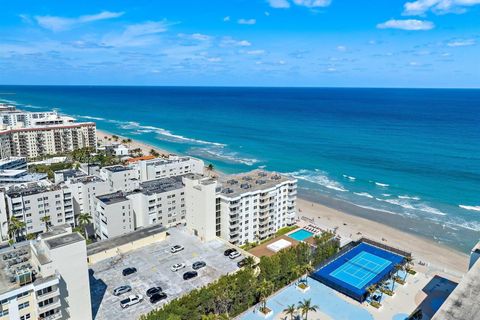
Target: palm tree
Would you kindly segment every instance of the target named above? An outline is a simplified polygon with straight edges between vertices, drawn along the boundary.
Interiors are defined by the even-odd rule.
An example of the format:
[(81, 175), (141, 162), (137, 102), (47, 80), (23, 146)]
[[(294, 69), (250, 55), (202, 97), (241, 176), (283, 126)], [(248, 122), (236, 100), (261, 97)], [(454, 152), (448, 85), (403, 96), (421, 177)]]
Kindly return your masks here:
[(51, 220), (50, 216), (44, 215), (40, 220), (44, 223), (45, 223), (46, 232), (50, 231), (49, 230), (50, 224), (50, 218)]
[(377, 285), (375, 284), (373, 284), (368, 287), (366, 289), (370, 297), (372, 297), (374, 293), (375, 293), (377, 289)]
[(209, 173), (213, 172), (214, 168), (214, 165), (213, 164), (209, 164), (207, 167), (207, 171), (211, 172)]
[(264, 311), (266, 308), (266, 303), (267, 299), (270, 294), (272, 289), (273, 289), (273, 283), (264, 279), (260, 285), (259, 288), (259, 298), (261, 305), (261, 311)]
[(149, 151), (150, 156), (151, 155), (157, 157), (159, 156), (159, 154), (156, 150), (152, 149)]
[(85, 238), (88, 238), (87, 229), (87, 225), (91, 223), (92, 218), (90, 214), (88, 213), (83, 213), (78, 216), (78, 224), (84, 228)]
[(118, 141), (119, 139), (120, 138), (116, 135), (112, 135), (112, 138), (114, 141)]
[(20, 220), (14, 216), (13, 215), (10, 219), (8, 226), (8, 233), (13, 240), (15, 242), (19, 234), (26, 226), (25, 222), (24, 222)]
[(412, 263), (413, 259), (413, 257), (411, 256), (406, 256), (405, 259), (405, 269), (404, 267), (405, 273), (403, 281), (405, 281), (409, 270), (411, 269), (410, 267)]
[(316, 310), (317, 312), (318, 306), (316, 305), (312, 305), (311, 300), (312, 299), (304, 299), (304, 300), (298, 303), (298, 308), (301, 312), (302, 316), (304, 315), (304, 319), (307, 320), (308, 320), (308, 313), (311, 311), (315, 312)]
[(294, 318), (295, 313), (297, 312), (297, 308), (296, 308), (295, 304), (291, 304), (293, 305), (289, 305), (282, 311), (288, 316), (290, 316), (290, 320), (293, 320)]
[(245, 261), (245, 267), (250, 268), (254, 266), (255, 265), (255, 261), (253, 257), (249, 256), (247, 256), (244, 261)]
[(393, 292), (394, 289), (395, 279), (398, 275), (398, 271), (403, 268), (402, 267), (400, 264), (395, 264), (394, 267), (394, 271), (392, 273), (391, 277), (390, 277), (392, 281), (392, 286), (391, 291)]

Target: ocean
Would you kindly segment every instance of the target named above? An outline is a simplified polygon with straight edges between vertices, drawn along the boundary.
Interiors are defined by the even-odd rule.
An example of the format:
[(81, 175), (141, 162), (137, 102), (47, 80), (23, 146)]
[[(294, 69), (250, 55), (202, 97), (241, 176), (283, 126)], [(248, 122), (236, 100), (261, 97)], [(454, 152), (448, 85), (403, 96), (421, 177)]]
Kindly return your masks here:
[(199, 87), (125, 87), (91, 86), (0, 86), (0, 99), (18, 104), (20, 108), (31, 111), (56, 109), (62, 113), (75, 116), (80, 121), (96, 121), (98, 128), (145, 142), (176, 153), (198, 156), (222, 171), (231, 173), (263, 168), (293, 175), (299, 180), (299, 195), (353, 214), (369, 218), (433, 240), (467, 253), (480, 237), (480, 90), (320, 88), (245, 88)]

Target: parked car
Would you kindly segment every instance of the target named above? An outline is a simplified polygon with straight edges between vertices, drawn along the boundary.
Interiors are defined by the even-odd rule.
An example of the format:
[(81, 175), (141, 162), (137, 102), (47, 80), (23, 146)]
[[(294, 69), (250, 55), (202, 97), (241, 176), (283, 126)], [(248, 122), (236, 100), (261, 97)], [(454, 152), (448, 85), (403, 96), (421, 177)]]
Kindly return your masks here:
[(171, 268), (171, 271), (175, 272), (184, 268), (185, 268), (186, 265), (183, 263), (176, 263), (178, 264), (174, 264)]
[(150, 297), (158, 293), (161, 293), (162, 292), (162, 288), (160, 287), (153, 287), (151, 288), (146, 291), (146, 295), (149, 297)]
[(237, 251), (237, 250), (233, 248), (230, 248), (224, 251), (224, 256), (228, 256), (232, 253)]
[(184, 247), (180, 245), (175, 245), (173, 246), (172, 246), (170, 250), (172, 254), (173, 253), (174, 253), (184, 250)]
[(162, 300), (167, 298), (167, 294), (163, 292), (158, 292), (160, 293), (156, 293), (150, 297), (150, 302), (152, 303), (156, 303)]
[(241, 268), (246, 265), (247, 259), (245, 258), (237, 262), (237, 266), (240, 268)]
[(189, 271), (183, 274), (183, 278), (184, 280), (188, 280), (190, 279), (198, 276), (198, 273), (195, 271)]
[(134, 305), (139, 303), (143, 300), (143, 296), (138, 294), (134, 294), (136, 295), (131, 295), (129, 296), (125, 299), (121, 301), (120, 302), (121, 307), (125, 309), (126, 308)]
[(197, 270), (206, 266), (206, 263), (203, 261), (196, 261), (198, 262), (194, 262), (192, 265), (192, 268), (195, 270)]
[(234, 252), (233, 252), (229, 254), (229, 258), (233, 260), (233, 259), (237, 259), (236, 258), (241, 256), (242, 255), (238, 252), (236, 251)]
[(122, 286), (115, 288), (113, 292), (114, 295), (117, 296), (121, 295), (132, 290), (132, 288), (128, 285), (122, 285)]
[(130, 267), (128, 268), (124, 268), (122, 272), (123, 276), (127, 276), (136, 272), (137, 272), (137, 269), (134, 267)]

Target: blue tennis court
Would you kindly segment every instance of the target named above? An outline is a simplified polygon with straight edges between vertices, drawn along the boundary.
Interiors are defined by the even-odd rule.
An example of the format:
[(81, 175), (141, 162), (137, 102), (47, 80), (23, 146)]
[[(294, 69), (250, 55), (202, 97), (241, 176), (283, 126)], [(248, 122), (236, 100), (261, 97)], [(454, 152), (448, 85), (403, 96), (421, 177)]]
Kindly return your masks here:
[(365, 243), (360, 243), (349, 251), (340, 256), (325, 266), (315, 271), (312, 275), (313, 278), (359, 301), (363, 301), (366, 297), (367, 287), (374, 283), (378, 282), (390, 274), (395, 266), (403, 261), (404, 257)]

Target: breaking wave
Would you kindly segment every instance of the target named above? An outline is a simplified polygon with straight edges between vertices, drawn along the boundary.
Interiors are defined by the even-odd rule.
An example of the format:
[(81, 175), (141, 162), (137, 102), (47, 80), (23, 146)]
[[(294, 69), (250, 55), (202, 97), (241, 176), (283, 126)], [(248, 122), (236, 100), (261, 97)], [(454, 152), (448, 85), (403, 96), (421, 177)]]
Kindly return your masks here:
[(336, 181), (329, 178), (326, 173), (318, 169), (312, 170), (301, 169), (297, 171), (291, 172), (286, 174), (290, 175), (298, 179), (306, 181), (317, 184), (329, 189), (338, 191), (343, 192), (349, 191), (340, 183)]

